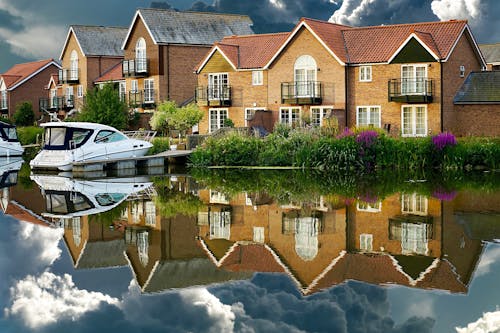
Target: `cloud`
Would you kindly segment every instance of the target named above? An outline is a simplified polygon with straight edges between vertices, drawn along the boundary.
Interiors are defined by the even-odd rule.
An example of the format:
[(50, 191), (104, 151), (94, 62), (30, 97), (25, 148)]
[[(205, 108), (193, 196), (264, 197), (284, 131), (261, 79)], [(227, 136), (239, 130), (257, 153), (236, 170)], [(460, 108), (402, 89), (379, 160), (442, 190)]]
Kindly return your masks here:
[(480, 17), (481, 13), (481, 0), (432, 0), (431, 7), (433, 12), (440, 20), (461, 19), (475, 19)]
[(478, 333), (485, 332), (483, 333), (494, 332), (500, 332), (500, 311), (496, 311), (494, 312), (487, 312), (483, 314), (483, 316), (476, 321), (467, 325), (467, 327), (457, 327), (456, 329), (458, 333)]
[(4, 311), (7, 316), (14, 316), (19, 318), (30, 328), (38, 328), (50, 324), (55, 323), (59, 320), (76, 320), (83, 314), (89, 311), (99, 308), (101, 302), (112, 304), (117, 304), (119, 300), (100, 293), (77, 289), (72, 281), (71, 276), (66, 274), (62, 277), (57, 276), (49, 272), (44, 272), (38, 277), (29, 275), (24, 279), (18, 282), (11, 289), (11, 294), (13, 299), (12, 306)]
[(476, 278), (480, 276), (485, 275), (491, 271), (492, 266), (497, 265), (500, 261), (500, 246), (489, 246), (487, 251), (485, 251), (481, 257), (480, 261), (474, 274)]

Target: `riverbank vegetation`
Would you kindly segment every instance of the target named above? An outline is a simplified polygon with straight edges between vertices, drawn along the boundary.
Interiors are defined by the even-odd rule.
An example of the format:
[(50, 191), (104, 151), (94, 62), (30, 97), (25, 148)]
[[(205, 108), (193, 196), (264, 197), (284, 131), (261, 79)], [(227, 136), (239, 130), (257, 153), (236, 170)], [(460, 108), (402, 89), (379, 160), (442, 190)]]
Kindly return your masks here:
[(194, 151), (190, 159), (191, 165), (196, 167), (217, 166), (283, 166), (334, 171), (347, 171), (359, 173), (370, 173), (376, 170), (451, 170), (496, 169), (500, 168), (500, 138), (468, 138), (456, 139), (451, 133), (441, 133), (431, 137), (413, 138), (395, 138), (387, 136), (384, 132), (372, 129), (364, 129), (353, 131), (347, 129), (336, 136), (324, 135), (320, 129), (294, 129), (290, 127), (278, 125), (273, 133), (263, 138), (232, 133), (220, 138), (209, 138)]

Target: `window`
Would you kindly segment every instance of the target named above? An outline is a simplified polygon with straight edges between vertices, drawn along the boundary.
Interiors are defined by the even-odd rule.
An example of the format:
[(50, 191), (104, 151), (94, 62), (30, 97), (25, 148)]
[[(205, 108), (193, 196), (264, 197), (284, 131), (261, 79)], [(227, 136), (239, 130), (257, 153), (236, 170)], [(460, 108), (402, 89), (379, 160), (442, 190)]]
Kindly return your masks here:
[(257, 71), (252, 71), (252, 85), (262, 85), (263, 83), (263, 71), (259, 70)]
[(66, 95), (65, 97), (66, 101), (66, 105), (69, 107), (73, 107), (74, 99), (74, 93), (73, 86), (68, 86), (70, 87), (66, 87)]
[(427, 66), (428, 65), (402, 65), (401, 70), (401, 77), (402, 81), (401, 91), (403, 95), (409, 95), (422, 94), (426, 93)]
[(290, 125), (290, 126), (299, 122), (300, 116), (300, 108), (296, 107), (283, 107), (281, 108), (280, 109), (280, 123)]
[(294, 65), (294, 69), (295, 95), (299, 97), (305, 97), (316, 96), (316, 94), (319, 94), (319, 89), (314, 89), (316, 88), (316, 84), (317, 66), (314, 58), (308, 55), (301, 55), (296, 61)]
[(358, 106), (357, 109), (357, 115), (356, 124), (358, 127), (369, 126), (380, 128), (381, 126), (380, 106)]
[(77, 80), (78, 78), (78, 54), (75, 49), (71, 52), (70, 61), (70, 79), (73, 80)]
[(428, 200), (425, 196), (414, 193), (412, 194), (403, 194), (401, 198), (401, 209), (402, 213), (418, 215), (427, 215), (428, 204)]
[(208, 87), (208, 98), (214, 100), (214, 99), (225, 100), (229, 99), (228, 78), (228, 73), (215, 73), (213, 74), (209, 74)]
[(227, 210), (223, 210), (221, 211), (214, 211), (209, 213), (210, 235), (210, 239), (225, 239), (229, 240), (230, 238), (231, 214), (231, 212)]
[(408, 137), (423, 136), (427, 136), (427, 107), (424, 105), (402, 105), (402, 117), (401, 121), (402, 127), (402, 136)]
[(108, 130), (102, 130), (97, 134), (95, 140), (93, 140), (97, 143), (105, 143), (121, 141), (127, 139), (127, 137), (123, 134), (119, 132), (116, 132)]
[(150, 201), (146, 201), (145, 204), (145, 221), (146, 225), (153, 226), (157, 225), (156, 224), (156, 207), (154, 202)]
[(131, 87), (130, 91), (135, 93), (138, 92), (138, 81), (136, 80), (132, 80), (131, 83)]
[(6, 90), (2, 90), (1, 93), (1, 103), (0, 108), (3, 109), (8, 109), (7, 96), (7, 92)]
[(368, 82), (372, 81), (372, 67), (370, 66), (360, 66), (359, 71), (359, 81), (364, 82)]
[(333, 107), (329, 106), (319, 106), (317, 107), (311, 107), (311, 124), (314, 126), (322, 126), (323, 124), (323, 119), (324, 119), (330, 115), (331, 115), (333, 111)]
[(78, 85), (77, 88), (77, 96), (78, 98), (82, 98), (83, 96), (83, 87), (82, 85)]
[(372, 251), (373, 249), (373, 235), (371, 234), (360, 234), (360, 250), (365, 251)]
[(144, 82), (144, 103), (154, 103), (154, 79), (145, 79)]
[(51, 89), (50, 92), (50, 108), (56, 108), (58, 107), (57, 98), (57, 89)]
[(119, 92), (120, 100), (123, 101), (125, 100), (126, 92), (126, 86), (125, 81), (121, 81), (120, 83), (119, 81)]
[(224, 123), (225, 121), (228, 117), (228, 109), (209, 109), (209, 115), (210, 113), (209, 122), (209, 133), (211, 133), (223, 127), (224, 127)]
[(265, 111), (265, 108), (262, 108), (256, 107), (254, 108), (246, 108), (245, 111), (245, 117), (244, 121), (245, 127), (248, 127), (248, 121), (252, 119), (256, 111)]
[(135, 62), (136, 60), (136, 72), (139, 73), (143, 73), (147, 71), (147, 64), (146, 43), (144, 39), (145, 38), (139, 38), (137, 42), (136, 43), (136, 50), (135, 48), (136, 57)]
[(264, 231), (264, 227), (253, 227), (253, 241), (257, 243), (264, 243), (265, 239)]
[(376, 213), (381, 212), (381, 202), (370, 203), (364, 202), (358, 202), (357, 205), (357, 210), (360, 211), (372, 213)]
[(459, 69), (460, 73), (460, 77), (463, 78), (465, 75), (465, 66), (463, 65), (461, 65)]

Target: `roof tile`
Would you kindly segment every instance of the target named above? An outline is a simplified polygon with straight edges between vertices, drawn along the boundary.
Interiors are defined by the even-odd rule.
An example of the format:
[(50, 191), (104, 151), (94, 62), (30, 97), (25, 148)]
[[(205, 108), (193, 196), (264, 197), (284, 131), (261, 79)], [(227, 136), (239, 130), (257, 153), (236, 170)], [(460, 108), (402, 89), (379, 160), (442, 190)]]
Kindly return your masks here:
[(44, 60), (17, 64), (12, 67), (2, 74), (1, 75), (6, 85), (7, 89), (8, 89), (25, 79), (54, 60), (52, 59), (46, 59)]

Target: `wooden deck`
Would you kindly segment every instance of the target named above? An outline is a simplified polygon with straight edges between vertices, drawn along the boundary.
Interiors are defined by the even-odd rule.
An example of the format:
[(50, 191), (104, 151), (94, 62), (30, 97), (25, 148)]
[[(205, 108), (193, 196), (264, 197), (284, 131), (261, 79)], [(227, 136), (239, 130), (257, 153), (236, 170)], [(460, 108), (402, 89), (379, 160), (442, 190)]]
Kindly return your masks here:
[(192, 153), (192, 150), (170, 150), (158, 154), (138, 157), (115, 159), (109, 159), (74, 163), (72, 170), (73, 175), (79, 175), (91, 172), (99, 172), (107, 170), (130, 170), (134, 170), (140, 168), (163, 168), (167, 164), (169, 160), (173, 161), (179, 158), (184, 158), (188, 156)]

